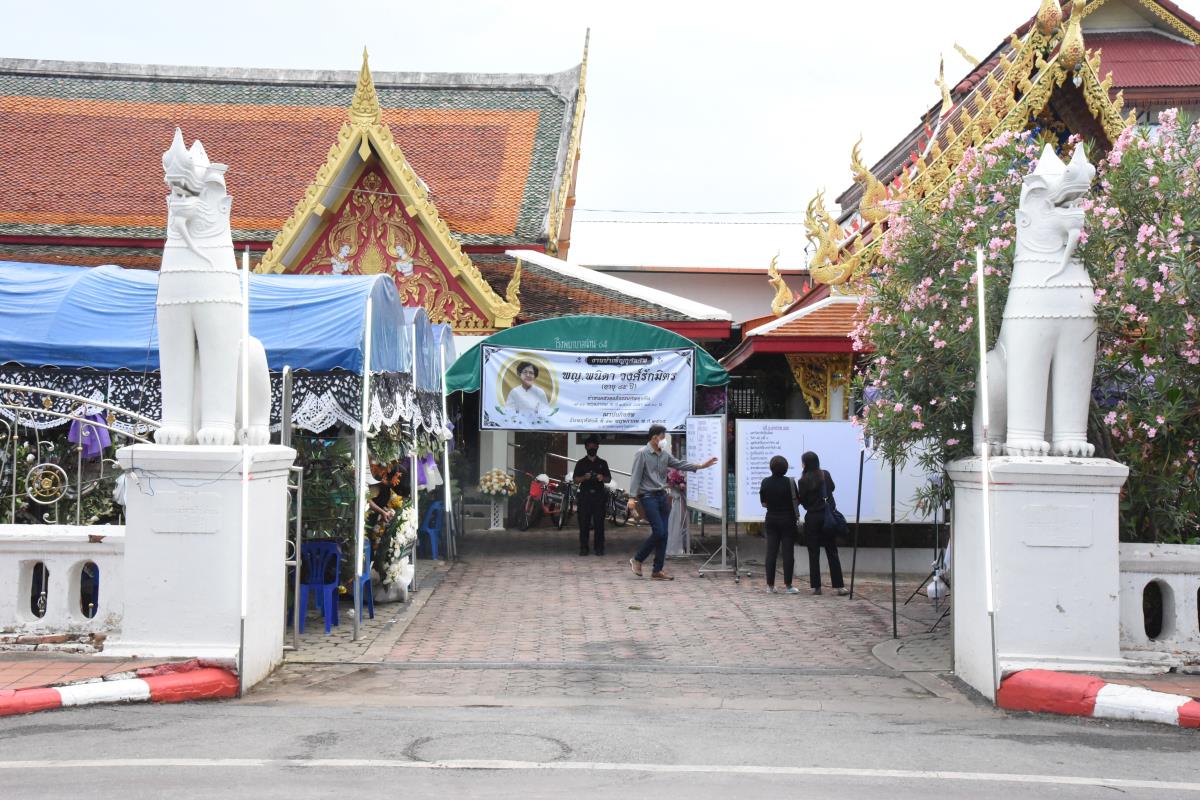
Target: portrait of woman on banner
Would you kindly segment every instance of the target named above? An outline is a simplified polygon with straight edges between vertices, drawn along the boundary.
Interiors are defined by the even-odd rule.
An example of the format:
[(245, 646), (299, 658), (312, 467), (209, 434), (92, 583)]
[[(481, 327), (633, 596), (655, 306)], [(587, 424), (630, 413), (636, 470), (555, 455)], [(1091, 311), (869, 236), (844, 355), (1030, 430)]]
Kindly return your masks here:
[(549, 400), (544, 390), (535, 383), (540, 373), (539, 367), (528, 361), (522, 361), (517, 363), (515, 371), (521, 382), (508, 393), (505, 402), (506, 410), (511, 414), (527, 415), (537, 417), (546, 415), (550, 410)]

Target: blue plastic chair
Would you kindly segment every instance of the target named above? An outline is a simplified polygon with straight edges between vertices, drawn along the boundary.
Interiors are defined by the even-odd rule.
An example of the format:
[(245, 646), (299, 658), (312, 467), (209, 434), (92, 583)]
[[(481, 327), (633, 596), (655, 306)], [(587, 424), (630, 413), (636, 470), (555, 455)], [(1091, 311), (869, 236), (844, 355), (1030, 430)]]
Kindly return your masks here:
[(439, 560), (439, 542), (442, 534), (443, 524), (443, 502), (439, 500), (431, 503), (426, 512), (423, 524), (420, 529), (420, 533), (424, 533), (429, 541), (432, 560)]
[[(360, 585), (360, 593), (368, 610), (370, 619), (374, 619), (373, 591), (371, 575), (372, 555), (371, 543), (369, 538), (364, 537), (364, 558), (365, 570), (363, 575), (359, 577)], [(360, 604), (359, 613), (359, 621), (362, 622), (362, 607)]]
[(338, 625), (337, 606), (337, 596), (338, 578), (340, 574), (340, 549), (336, 542), (324, 540), (304, 542), (302, 546), (302, 579), (298, 601), (301, 609), (299, 628), (299, 632), (303, 634), (308, 608), (308, 596), (310, 591), (314, 592), (317, 609), (323, 613), (325, 622), (325, 634), (330, 633), (331, 625)]

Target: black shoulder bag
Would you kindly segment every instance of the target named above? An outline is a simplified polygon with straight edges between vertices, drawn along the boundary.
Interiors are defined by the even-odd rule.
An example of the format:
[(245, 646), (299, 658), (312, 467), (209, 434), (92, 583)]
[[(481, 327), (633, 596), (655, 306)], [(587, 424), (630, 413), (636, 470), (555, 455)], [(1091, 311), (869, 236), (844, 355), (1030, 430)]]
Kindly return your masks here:
[(825, 507), (823, 524), (826, 532), (831, 535), (838, 535), (848, 533), (848, 524), (843, 514), (837, 510), (832, 496), (828, 490), (828, 476), (822, 470), (822, 484)]

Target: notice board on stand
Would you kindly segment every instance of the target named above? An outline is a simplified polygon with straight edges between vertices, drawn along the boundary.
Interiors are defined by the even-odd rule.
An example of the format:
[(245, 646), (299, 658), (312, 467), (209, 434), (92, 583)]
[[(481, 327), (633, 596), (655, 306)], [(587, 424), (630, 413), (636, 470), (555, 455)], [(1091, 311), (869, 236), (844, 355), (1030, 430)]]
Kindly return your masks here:
[(694, 415), (686, 417), (686, 449), (685, 460), (698, 465), (715, 456), (718, 460), (716, 464), (708, 468), (686, 473), (687, 491), (686, 495), (688, 507), (720, 519), (724, 519), (726, 458), (725, 448), (726, 436), (726, 417), (722, 415)]
[[(770, 474), (769, 461), (774, 455), (782, 455), (789, 461), (788, 476), (796, 480), (802, 472), (801, 455), (808, 450), (818, 454), (822, 468), (830, 472), (837, 488), (834, 493), (835, 502), (849, 520), (853, 521), (855, 506), (854, 501), (859, 471), (859, 430), (847, 421), (789, 420), (749, 420), (737, 419), (735, 433), (736, 493), (736, 522), (762, 522), (766, 516), (759, 497), (761, 481)], [(868, 498), (873, 498), (875, 466), (864, 475), (864, 487)], [(869, 504), (864, 506), (864, 513), (872, 509)]]

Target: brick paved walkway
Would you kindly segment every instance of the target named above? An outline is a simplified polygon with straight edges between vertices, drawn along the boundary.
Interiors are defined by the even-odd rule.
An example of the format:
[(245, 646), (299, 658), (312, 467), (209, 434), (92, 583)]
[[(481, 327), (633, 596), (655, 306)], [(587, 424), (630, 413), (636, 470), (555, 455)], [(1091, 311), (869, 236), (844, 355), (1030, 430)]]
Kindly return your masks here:
[[(299, 635), (299, 649), (286, 651), (284, 657), (286, 663), (373, 663), (382, 661), (390, 651), (402, 631), (419, 612), (443, 578), (447, 568), (445, 562), (418, 560), (416, 564), (418, 589), (408, 603), (393, 602), (375, 604), (375, 618), (369, 618), (365, 604), (357, 642), (353, 635), (353, 605), (349, 598), (343, 598), (339, 606), (339, 623), (327, 635), (324, 630), (323, 618), (310, 601), (304, 632)], [(292, 644), (292, 632), (289, 626), (285, 634), (285, 645)]]
[[(462, 554), (394, 642), (381, 663), (366, 669), (358, 656), (350, 663), (288, 664), (257, 689), (250, 700), (268, 702), (301, 696), (312, 702), (412, 704), (652, 702), (685, 706), (739, 704), (748, 706), (870, 709), (883, 700), (922, 701), (951, 695), (935, 683), (912, 681), (872, 657), (872, 647), (891, 636), (890, 582), (859, 576), (855, 600), (831, 594), (771, 595), (763, 591), (761, 539), (742, 539), (743, 567), (753, 572), (736, 584), (728, 573), (698, 578), (699, 559), (671, 559), (666, 566), (678, 579), (663, 583), (633, 576), (626, 561), (648, 531), (642, 526), (609, 532), (607, 557), (578, 557), (575, 532), (545, 529), (527, 532), (474, 533), (463, 543)], [(920, 597), (899, 615), (899, 635), (926, 631), (938, 614)], [(911, 578), (899, 586), (901, 602), (915, 586)]]
[[(678, 579), (664, 583), (634, 576), (626, 562), (645, 533), (644, 527), (610, 533), (606, 557), (578, 557), (576, 535), (569, 530), (474, 535), (434, 596), (397, 642), (386, 660), (400, 662), (469, 662), (601, 664), (644, 664), (728, 667), (772, 667), (877, 668), (870, 648), (891, 635), (891, 611), (864, 599), (851, 600), (831, 594), (772, 595), (764, 593), (761, 565), (748, 566), (755, 573), (736, 584), (729, 574), (697, 577), (698, 559), (669, 560), (667, 567)], [(884, 587), (875, 580), (858, 582), (858, 589), (878, 602), (884, 600)], [(742, 552), (761, 562), (762, 539), (742, 540)], [(923, 622), (900, 618), (900, 636), (923, 630)]]

